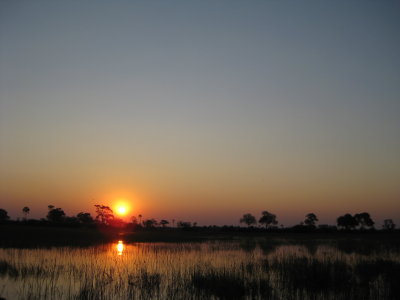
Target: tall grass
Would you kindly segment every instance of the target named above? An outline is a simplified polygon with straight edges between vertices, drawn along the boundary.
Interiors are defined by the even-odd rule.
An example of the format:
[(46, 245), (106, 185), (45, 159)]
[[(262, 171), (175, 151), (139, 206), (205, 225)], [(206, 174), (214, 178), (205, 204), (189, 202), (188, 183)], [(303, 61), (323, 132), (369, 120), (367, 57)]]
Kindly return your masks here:
[(114, 244), (85, 248), (20, 249), (0, 249), (0, 297), (7, 299), (212, 299), (400, 299), (400, 290), (397, 282), (400, 277), (400, 256), (398, 250), (373, 251), (369, 253), (343, 252), (332, 246), (325, 244), (304, 245), (278, 242), (269, 244), (264, 240), (231, 242), (181, 243), (142, 243), (126, 245), (121, 256)]

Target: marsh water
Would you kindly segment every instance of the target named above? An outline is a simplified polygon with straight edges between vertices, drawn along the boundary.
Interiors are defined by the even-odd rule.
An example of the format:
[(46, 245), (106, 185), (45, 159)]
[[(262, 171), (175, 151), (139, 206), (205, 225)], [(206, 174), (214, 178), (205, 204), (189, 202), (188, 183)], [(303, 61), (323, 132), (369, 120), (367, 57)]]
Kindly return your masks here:
[(114, 243), (84, 248), (14, 249), (0, 249), (0, 297), (7, 299), (188, 299), (399, 299), (400, 254), (398, 248), (382, 247), (343, 247), (335, 243), (297, 243), (275, 242), (259, 239), (244, 239), (235, 241), (213, 241), (198, 243), (138, 243), (128, 244), (121, 240)]

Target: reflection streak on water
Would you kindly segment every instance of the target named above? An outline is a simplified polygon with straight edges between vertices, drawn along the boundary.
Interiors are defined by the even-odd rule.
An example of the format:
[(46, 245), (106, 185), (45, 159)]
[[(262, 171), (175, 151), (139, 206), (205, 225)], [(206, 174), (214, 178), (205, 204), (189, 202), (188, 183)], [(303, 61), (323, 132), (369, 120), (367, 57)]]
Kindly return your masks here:
[(117, 252), (118, 255), (122, 255), (125, 247), (122, 240), (120, 240), (116, 246)]

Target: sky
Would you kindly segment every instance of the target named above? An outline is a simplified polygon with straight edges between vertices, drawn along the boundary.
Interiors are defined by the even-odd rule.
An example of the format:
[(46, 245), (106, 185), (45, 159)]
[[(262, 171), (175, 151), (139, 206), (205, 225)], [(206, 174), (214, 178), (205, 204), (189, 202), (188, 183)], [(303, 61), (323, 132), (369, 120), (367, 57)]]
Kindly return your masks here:
[(48, 204), (63, 208), (68, 216), (83, 211), (94, 213), (94, 204), (114, 205), (121, 200), (130, 205), (129, 215), (141, 215), (146, 218), (192, 221), (201, 225), (216, 224), (236, 224), (245, 212), (259, 217), (264, 209), (276, 214), (278, 221), (286, 226), (301, 223), (306, 213), (314, 212), (322, 224), (333, 224), (339, 215), (368, 211), (378, 224), (390, 217), (400, 226), (400, 3), (396, 1), (234, 1), (180, 0), (160, 1), (118, 1), (4, 0), (0, 2), (0, 207), (6, 209), (12, 218), (22, 217), (22, 207), (29, 206), (33, 218), (45, 217)]

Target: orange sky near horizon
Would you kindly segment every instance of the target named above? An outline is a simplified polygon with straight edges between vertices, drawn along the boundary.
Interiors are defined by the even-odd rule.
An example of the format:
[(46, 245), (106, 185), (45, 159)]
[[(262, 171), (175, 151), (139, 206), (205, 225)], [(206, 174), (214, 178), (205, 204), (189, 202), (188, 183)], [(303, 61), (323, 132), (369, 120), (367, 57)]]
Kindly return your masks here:
[[(41, 184), (35, 183), (32, 187), (28, 185), (24, 188), (10, 194), (6, 202), (2, 202), (1, 206), (8, 210), (13, 218), (22, 217), (22, 207), (27, 206), (31, 208), (31, 216), (36, 218), (45, 217), (48, 204), (63, 208), (68, 215), (75, 215), (81, 211), (94, 213), (94, 204), (108, 205), (115, 211), (121, 202), (127, 203), (130, 209), (123, 219), (128, 220), (133, 216), (142, 215), (144, 219), (149, 218), (192, 221), (204, 225), (216, 224), (221, 225), (236, 225), (242, 214), (249, 212), (258, 217), (264, 209), (277, 214), (279, 222), (286, 225), (293, 225), (302, 221), (305, 214), (312, 212), (316, 213), (322, 223), (334, 224), (337, 217), (345, 213), (370, 212), (373, 218), (379, 223), (386, 218), (397, 220), (398, 203), (396, 199), (396, 187), (393, 182), (392, 198), (384, 199), (386, 203), (392, 203), (392, 212), (387, 212), (387, 206), (382, 207), (377, 200), (384, 192), (390, 196), (389, 190), (377, 185), (372, 189), (370, 184), (368, 191), (354, 189), (354, 184), (346, 186), (342, 183), (336, 182), (336, 186), (307, 186), (303, 179), (296, 183), (274, 181), (257, 183), (245, 182), (236, 181), (224, 182), (228, 189), (221, 190), (222, 182), (212, 178), (203, 178), (204, 181), (189, 185), (186, 180), (171, 182), (169, 180), (160, 185), (142, 182), (141, 187), (138, 183), (131, 189), (105, 183), (100, 181), (98, 186), (94, 185), (87, 189), (83, 187), (72, 190), (64, 182), (63, 186), (49, 185), (47, 180)], [(50, 198), (46, 195), (57, 195)]]

